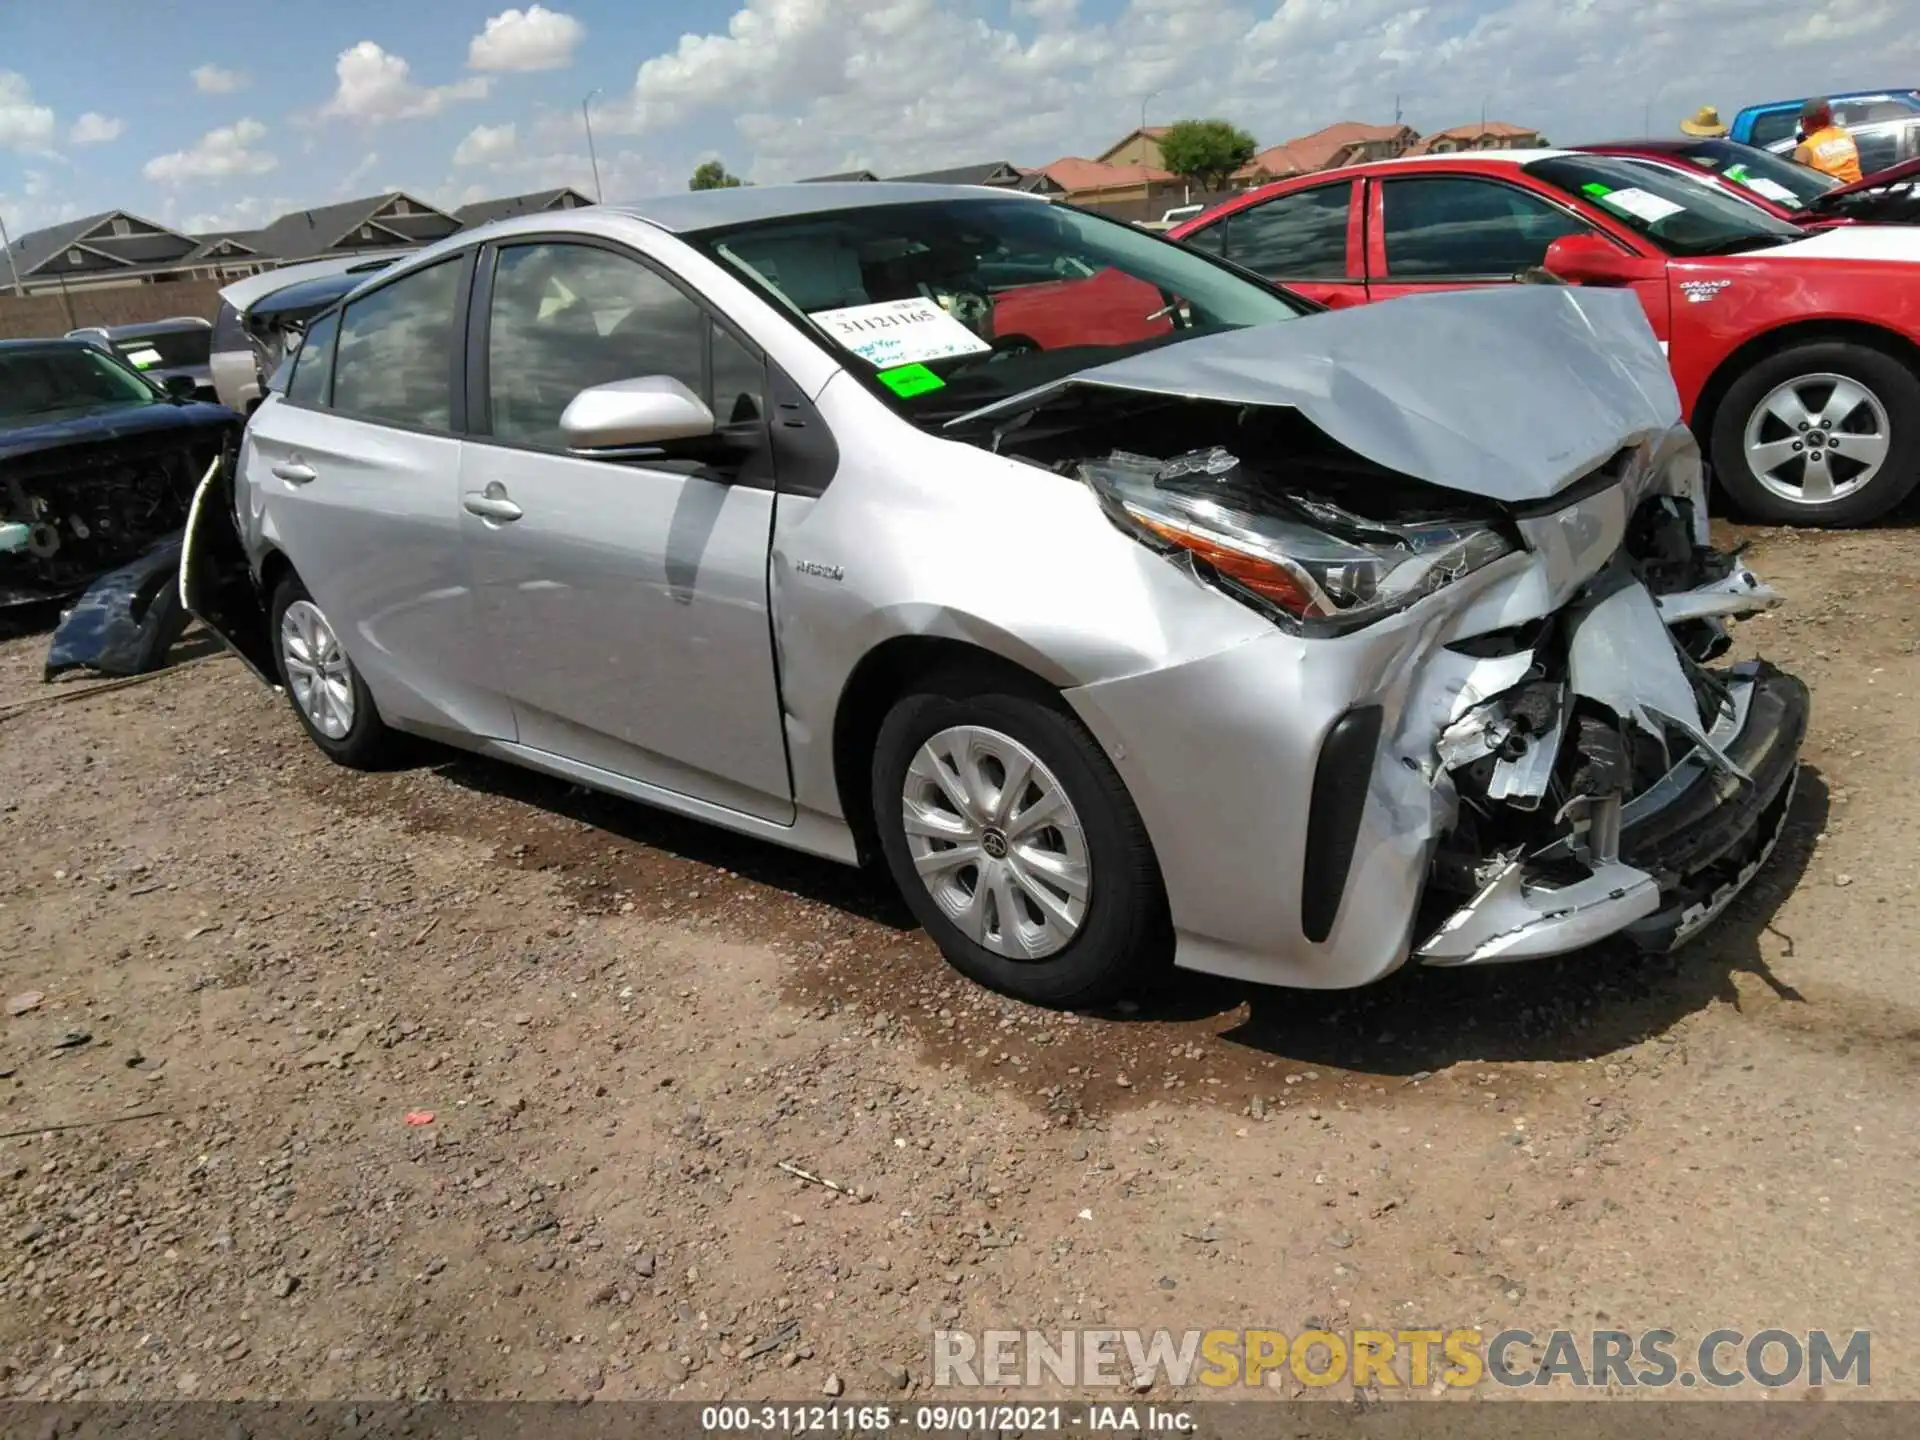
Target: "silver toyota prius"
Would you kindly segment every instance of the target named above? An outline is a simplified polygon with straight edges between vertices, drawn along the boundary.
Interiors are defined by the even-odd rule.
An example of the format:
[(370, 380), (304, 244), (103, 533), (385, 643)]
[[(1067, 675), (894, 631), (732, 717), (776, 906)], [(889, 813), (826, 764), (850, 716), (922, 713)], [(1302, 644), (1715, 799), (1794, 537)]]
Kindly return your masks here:
[(883, 863), (951, 963), (980, 982), (1045, 1005), (1085, 1006), (1141, 984), (1167, 964), (1285, 986), (1354, 987), (1405, 964), (1465, 965), (1559, 954), (1611, 935), (1666, 949), (1696, 933), (1754, 876), (1784, 823), (1809, 710), (1805, 687), (1764, 663), (1723, 664), (1728, 620), (1778, 600), (1742, 563), (1709, 547), (1701, 466), (1660, 349), (1630, 293), (1527, 284), (1325, 312), (1221, 261), (1127, 225), (1015, 193), (897, 183), (724, 190), (513, 219), (451, 237), (373, 276), (310, 326), (298, 357), (196, 497), (181, 585), (187, 605), (278, 687), (318, 747), (344, 765), (371, 765), (398, 731), (430, 737), (848, 864)]

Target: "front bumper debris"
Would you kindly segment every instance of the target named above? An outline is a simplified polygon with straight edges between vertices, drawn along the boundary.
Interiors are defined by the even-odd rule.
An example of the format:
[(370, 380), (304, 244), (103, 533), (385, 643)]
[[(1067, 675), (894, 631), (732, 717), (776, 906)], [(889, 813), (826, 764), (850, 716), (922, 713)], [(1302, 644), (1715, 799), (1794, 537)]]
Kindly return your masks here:
[(1433, 965), (1465, 965), (1558, 955), (1619, 934), (1652, 951), (1681, 945), (1722, 912), (1757, 872), (1778, 839), (1791, 800), (1810, 711), (1808, 689), (1796, 679), (1758, 660), (1711, 672), (1701, 663), (1726, 648), (1725, 619), (1773, 607), (1781, 597), (1738, 562), (1702, 549), (1697, 584), (1657, 595), (1628, 562), (1612, 564), (1510, 663), (1510, 688), (1465, 707), (1437, 737), (1435, 781), (1457, 786), (1461, 820), (1439, 846), (1430, 900), (1460, 897), (1414, 949), (1415, 958)]

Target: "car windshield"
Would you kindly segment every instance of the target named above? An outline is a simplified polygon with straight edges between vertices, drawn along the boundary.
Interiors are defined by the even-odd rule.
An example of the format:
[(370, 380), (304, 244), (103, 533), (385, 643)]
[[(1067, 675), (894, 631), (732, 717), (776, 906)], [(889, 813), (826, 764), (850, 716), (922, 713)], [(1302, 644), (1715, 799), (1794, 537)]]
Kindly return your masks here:
[(1700, 179), (1614, 157), (1593, 155), (1562, 155), (1529, 163), (1526, 172), (1603, 212), (1654, 242), (1668, 253), (1683, 256), (1730, 254), (1769, 247), (1803, 236), (1804, 231)]
[(13, 349), (0, 348), (0, 421), (18, 423), (52, 419), (76, 413), (161, 403), (161, 395), (138, 375), (92, 346), (76, 344), (57, 347)]
[(878, 393), (918, 422), (930, 424), (1130, 353), (1193, 336), (1291, 319), (1306, 311), (1281, 293), (1219, 262), (1129, 225), (1036, 200), (1009, 198), (880, 205), (707, 231), (687, 237), (771, 292)]
[(113, 336), (110, 343), (117, 354), (137, 369), (176, 369), (208, 365), (210, 357), (211, 329), (204, 327), (191, 327), (178, 330), (156, 332), (133, 336)]
[(1778, 154), (1728, 141), (1704, 140), (1679, 151), (1689, 162), (1742, 185), (1785, 209), (1800, 210), (1839, 184), (1837, 179)]

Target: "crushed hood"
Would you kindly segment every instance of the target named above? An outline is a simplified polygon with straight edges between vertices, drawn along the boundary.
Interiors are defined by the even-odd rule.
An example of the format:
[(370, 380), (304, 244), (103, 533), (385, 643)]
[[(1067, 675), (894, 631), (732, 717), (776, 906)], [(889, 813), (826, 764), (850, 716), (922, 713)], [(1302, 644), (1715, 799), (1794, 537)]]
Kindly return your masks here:
[(102, 450), (123, 448), (130, 453), (165, 449), (203, 437), (218, 440), (226, 429), (238, 426), (240, 417), (225, 407), (202, 402), (157, 402), (149, 404), (116, 407), (0, 429), (0, 462), (51, 462), (95, 456)]
[(1547, 499), (1640, 439), (1661, 436), (1682, 418), (1667, 360), (1632, 292), (1555, 286), (1514, 285), (1414, 296), (1185, 340), (1087, 369), (971, 412), (950, 424), (1033, 411), (1075, 387), (1100, 387), (1237, 404), (1293, 407), (1339, 444), (1382, 466), (1432, 483), (1514, 504)]

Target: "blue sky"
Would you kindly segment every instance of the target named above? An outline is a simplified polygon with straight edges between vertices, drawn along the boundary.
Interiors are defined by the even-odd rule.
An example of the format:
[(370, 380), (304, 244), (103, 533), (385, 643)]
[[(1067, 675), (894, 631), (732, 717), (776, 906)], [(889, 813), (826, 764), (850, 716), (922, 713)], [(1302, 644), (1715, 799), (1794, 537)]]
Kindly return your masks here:
[(671, 7), (586, 0), (519, 6), (461, 0), (197, 0), (192, 6), (124, 0), (0, 1), (0, 215), (15, 235), (61, 218), (117, 207), (190, 229), (255, 225), (286, 209), (400, 187), (440, 205), (570, 183), (591, 190), (579, 103), (591, 90), (604, 186), (610, 198), (682, 186), (693, 165), (712, 156), (763, 183), (862, 164), (893, 172), (995, 158), (1036, 165), (1066, 154), (1094, 154), (1139, 122), (1143, 99), (1155, 123), (1193, 114), (1225, 115), (1271, 144), (1338, 119), (1391, 120), (1396, 102), (1421, 130), (1490, 117), (1528, 124), (1566, 141), (1671, 128), (1701, 102), (1723, 107), (1828, 88), (1920, 83), (1920, 29), (1910, 22), (1912, 0), (1152, 0), (685, 0)]

